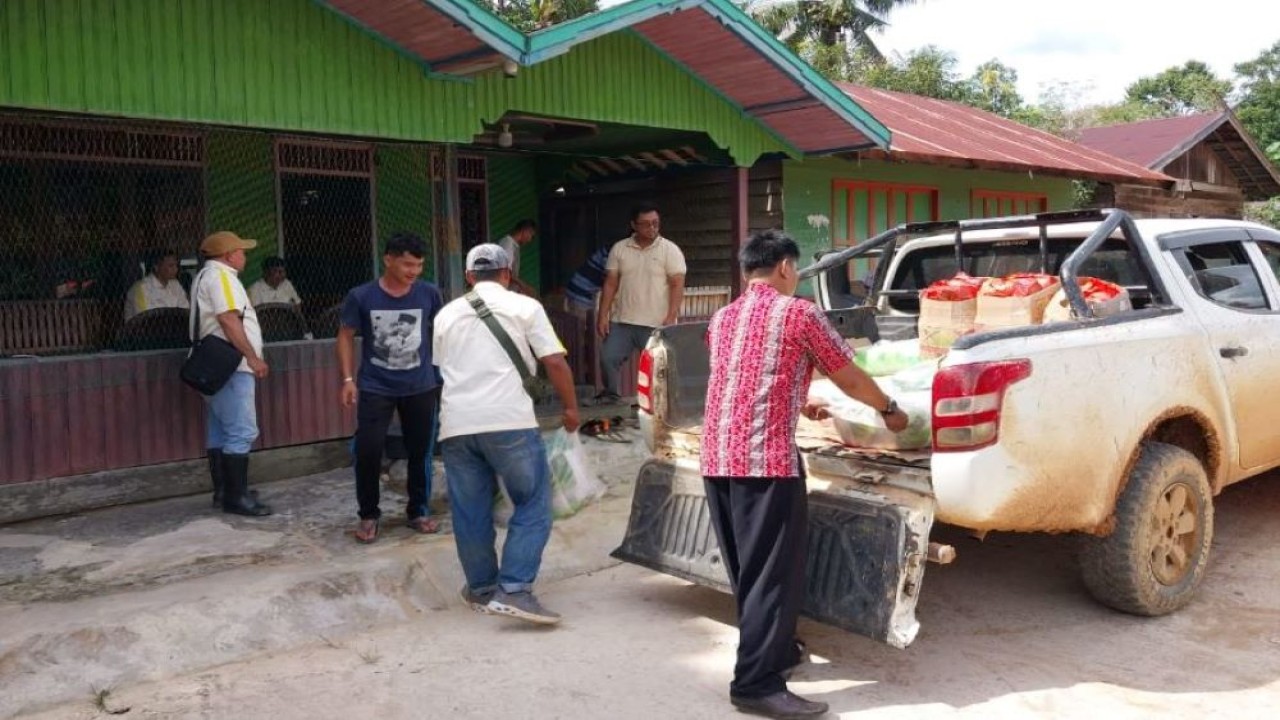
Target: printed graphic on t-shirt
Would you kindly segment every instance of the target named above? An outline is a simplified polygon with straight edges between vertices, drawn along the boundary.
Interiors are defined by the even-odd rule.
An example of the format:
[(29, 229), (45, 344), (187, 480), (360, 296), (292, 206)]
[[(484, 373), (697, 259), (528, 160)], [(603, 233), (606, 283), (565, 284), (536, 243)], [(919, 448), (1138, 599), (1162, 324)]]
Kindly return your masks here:
[(404, 310), (374, 310), (370, 312), (373, 340), (372, 357), (371, 362), (376, 366), (392, 370), (411, 370), (419, 367), (421, 363), (419, 351), (422, 343), (422, 309), (406, 309)]

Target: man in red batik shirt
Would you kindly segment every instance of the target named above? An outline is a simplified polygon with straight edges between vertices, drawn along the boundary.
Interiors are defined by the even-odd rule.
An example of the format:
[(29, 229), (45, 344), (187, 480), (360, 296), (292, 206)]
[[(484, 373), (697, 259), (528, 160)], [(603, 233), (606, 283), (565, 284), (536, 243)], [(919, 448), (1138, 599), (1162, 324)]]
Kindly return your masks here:
[(898, 432), (906, 428), (909, 419), (872, 379), (853, 364), (853, 352), (813, 303), (793, 297), (798, 285), (798, 247), (792, 238), (775, 230), (754, 234), (739, 256), (748, 285), (742, 296), (715, 314), (707, 331), (711, 372), (704, 419), (701, 462), (709, 508), (737, 602), (740, 637), (734, 679), (730, 687), (731, 702), (741, 710), (776, 718), (797, 718), (825, 714), (828, 705), (804, 699), (788, 691), (784, 674), (801, 661), (801, 650), (795, 638), (796, 623), (803, 604), (807, 542), (807, 504), (805, 479), (795, 439), (799, 413), (816, 420), (827, 416), (821, 403), (808, 401), (808, 388), (815, 367), (847, 395), (880, 411), (889, 429)]

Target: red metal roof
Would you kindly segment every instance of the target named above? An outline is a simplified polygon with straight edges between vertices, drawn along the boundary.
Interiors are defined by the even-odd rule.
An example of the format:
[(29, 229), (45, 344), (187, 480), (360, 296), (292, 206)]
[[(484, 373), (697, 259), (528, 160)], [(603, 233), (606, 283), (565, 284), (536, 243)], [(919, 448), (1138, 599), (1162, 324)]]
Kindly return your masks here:
[(635, 30), (669, 56), (689, 69), (804, 153), (826, 153), (860, 147), (869, 147), (874, 143), (857, 128), (824, 105), (807, 89), (715, 18), (699, 7), (655, 17), (635, 25)]
[(420, 0), (326, 0), (326, 4), (359, 25), (363, 26), (437, 72), (465, 72), (477, 65), (489, 65), (502, 59), (495, 50), (467, 28)]
[(1149, 168), (1160, 168), (1180, 152), (1188, 141), (1199, 136), (1211, 127), (1226, 120), (1225, 112), (1209, 113), (1088, 128), (1081, 132), (1079, 143)]
[(1163, 185), (1174, 179), (1135, 163), (1018, 123), (991, 113), (953, 102), (844, 83), (837, 84), (861, 106), (888, 127), (892, 134), (889, 157), (928, 163), (942, 163), (1003, 170), (1024, 171), (1031, 170), (1044, 174), (1134, 184)]

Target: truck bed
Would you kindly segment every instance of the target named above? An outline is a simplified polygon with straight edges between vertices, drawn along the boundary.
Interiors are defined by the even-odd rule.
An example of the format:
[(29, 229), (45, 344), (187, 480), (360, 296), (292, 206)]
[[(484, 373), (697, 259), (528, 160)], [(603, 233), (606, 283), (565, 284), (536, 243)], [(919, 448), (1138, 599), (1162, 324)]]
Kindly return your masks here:
[(831, 458), (874, 463), (898, 467), (905, 466), (924, 469), (929, 469), (932, 453), (930, 449), (910, 450), (890, 450), (854, 447), (843, 444), (830, 421), (815, 422), (802, 417), (798, 426), (796, 437), (797, 445), (804, 455), (819, 455)]

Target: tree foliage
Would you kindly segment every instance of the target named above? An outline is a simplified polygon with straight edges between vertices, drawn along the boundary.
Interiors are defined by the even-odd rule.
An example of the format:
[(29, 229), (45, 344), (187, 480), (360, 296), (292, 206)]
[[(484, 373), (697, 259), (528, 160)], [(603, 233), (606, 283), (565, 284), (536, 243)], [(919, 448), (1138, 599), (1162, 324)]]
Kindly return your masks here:
[(1024, 100), (1017, 89), (1018, 74), (1016, 70), (993, 58), (978, 66), (969, 81), (970, 102), (980, 108), (1005, 117), (1015, 117), (1024, 109)]
[[(848, 53), (860, 51), (872, 59), (884, 59), (882, 54), (869, 34), (886, 26), (886, 16), (896, 7), (912, 3), (916, 0), (741, 0), (739, 4), (763, 27), (807, 59), (817, 57), (826, 64), (840, 65), (849, 60)], [(832, 51), (824, 48), (839, 48), (846, 53), (846, 58), (837, 58)]]
[(1168, 117), (1213, 111), (1221, 108), (1227, 96), (1231, 95), (1232, 83), (1228, 80), (1218, 78), (1204, 62), (1192, 60), (1179, 67), (1171, 67), (1155, 75), (1138, 79), (1126, 88), (1126, 103), (1136, 106), (1140, 112), (1148, 112), (1153, 117)]
[(905, 55), (879, 61), (856, 53), (850, 65), (850, 80), (868, 86), (908, 93), (966, 104), (1006, 117), (1015, 118), (1026, 110), (1026, 104), (1017, 89), (1017, 71), (993, 58), (980, 66), (967, 78), (960, 74), (957, 57), (952, 53), (934, 46), (924, 46)]
[(953, 53), (931, 46), (926, 46), (899, 57), (878, 62), (868, 57), (855, 64), (855, 81), (868, 86), (925, 96), (945, 100), (964, 102), (969, 99), (969, 87), (958, 73), (958, 61)]
[(598, 0), (481, 0), (481, 2), (512, 26), (524, 32), (532, 32), (582, 16), (598, 10)]
[(1245, 203), (1244, 212), (1244, 219), (1264, 224), (1280, 230), (1280, 197), (1274, 197), (1265, 201)]
[(1280, 41), (1254, 59), (1237, 65), (1234, 68), (1240, 83), (1241, 101), (1236, 109), (1241, 122), (1266, 150), (1273, 162), (1280, 163)]

